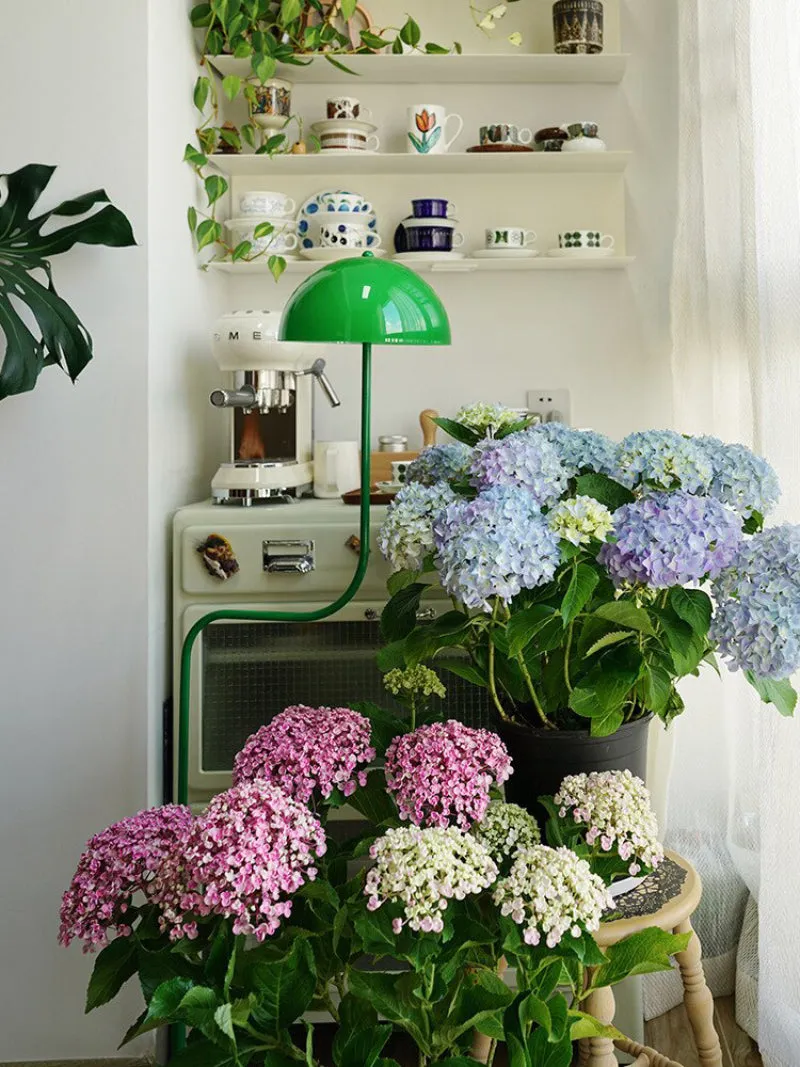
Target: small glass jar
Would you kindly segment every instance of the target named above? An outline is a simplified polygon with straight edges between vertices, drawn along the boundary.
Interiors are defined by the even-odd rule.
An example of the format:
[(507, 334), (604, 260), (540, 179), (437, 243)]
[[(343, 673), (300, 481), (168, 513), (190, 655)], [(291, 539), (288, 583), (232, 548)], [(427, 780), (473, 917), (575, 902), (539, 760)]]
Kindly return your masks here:
[(379, 452), (386, 452), (401, 453), (408, 450), (408, 437), (404, 435), (383, 435), (379, 437)]

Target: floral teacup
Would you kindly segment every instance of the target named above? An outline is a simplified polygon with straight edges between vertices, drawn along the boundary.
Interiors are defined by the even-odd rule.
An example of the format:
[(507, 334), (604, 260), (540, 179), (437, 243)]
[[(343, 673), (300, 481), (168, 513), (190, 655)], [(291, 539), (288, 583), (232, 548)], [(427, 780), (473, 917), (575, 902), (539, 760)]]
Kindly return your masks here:
[[(426, 155), (446, 153), (463, 129), (463, 119), (455, 113), (447, 114), (443, 106), (436, 104), (418, 104), (408, 109), (407, 136), (407, 152)], [(445, 134), (446, 125), (451, 119), (457, 127), (448, 141)]]

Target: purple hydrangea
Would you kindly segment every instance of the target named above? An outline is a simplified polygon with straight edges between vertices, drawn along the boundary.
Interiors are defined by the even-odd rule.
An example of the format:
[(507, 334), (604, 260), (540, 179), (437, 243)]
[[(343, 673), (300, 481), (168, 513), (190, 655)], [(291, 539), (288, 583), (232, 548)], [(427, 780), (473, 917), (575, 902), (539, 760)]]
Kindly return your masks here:
[(554, 445), (569, 478), (573, 478), (583, 471), (590, 471), (614, 477), (617, 473), (617, 445), (609, 438), (598, 432), (591, 430), (574, 429), (557, 422), (540, 424), (532, 428), (531, 432), (543, 436)]
[(713, 498), (695, 497), (684, 491), (656, 493), (621, 508), (614, 514), (614, 542), (604, 545), (597, 557), (606, 567), (615, 584), (620, 586), (627, 582), (642, 583), (654, 588), (666, 588), (716, 576), (735, 559), (741, 540), (741, 519)]
[(761, 678), (785, 679), (800, 668), (800, 526), (783, 525), (766, 530), (743, 542), (733, 565), (719, 576), (712, 586), (716, 607), (710, 633), (732, 670), (749, 670)]
[(549, 527), (529, 492), (522, 488), (500, 487), (486, 491), (472, 501), (457, 499), (434, 519), (433, 534), (441, 583), (448, 593), (469, 608), (491, 612), (491, 598), (498, 597), (507, 604), (524, 588), (533, 588), (552, 580), (560, 561), (558, 537)]
[(696, 440), (704, 451), (713, 469), (713, 476), (709, 490), (710, 494), (748, 519), (754, 511), (766, 516), (774, 507), (780, 498), (781, 493), (777, 474), (769, 463), (742, 444), (726, 444), (715, 437), (701, 437)]
[(647, 489), (660, 490), (682, 489), (690, 493), (706, 491), (712, 482), (713, 467), (703, 447), (694, 439), (670, 430), (652, 430), (630, 434), (621, 442), (617, 454), (617, 478), (632, 488), (640, 485)]
[(454, 480), (466, 480), (468, 476), (472, 449), (463, 443), (448, 443), (427, 447), (408, 467), (406, 473), (406, 482), (432, 486), (438, 483)]
[(567, 473), (554, 446), (540, 434), (528, 430), (513, 434), (503, 439), (488, 439), (481, 441), (475, 448), (471, 462), (472, 484), (480, 490), (501, 486), (525, 488), (539, 508), (554, 503), (567, 488)]
[(416, 570), (422, 567), (425, 558), (433, 549), (432, 521), (434, 517), (456, 498), (451, 488), (442, 482), (429, 487), (415, 483), (404, 486), (397, 494), (389, 508), (378, 534), (379, 549), (395, 571), (404, 569)]

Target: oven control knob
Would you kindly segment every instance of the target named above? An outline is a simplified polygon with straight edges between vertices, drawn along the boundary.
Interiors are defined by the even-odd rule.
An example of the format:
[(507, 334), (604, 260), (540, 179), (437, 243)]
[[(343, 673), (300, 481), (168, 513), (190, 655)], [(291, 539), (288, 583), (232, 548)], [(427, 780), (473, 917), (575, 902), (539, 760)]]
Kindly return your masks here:
[(364, 618), (369, 621), (377, 621), (379, 618), (379, 612), (375, 609), (369, 608), (364, 611)]

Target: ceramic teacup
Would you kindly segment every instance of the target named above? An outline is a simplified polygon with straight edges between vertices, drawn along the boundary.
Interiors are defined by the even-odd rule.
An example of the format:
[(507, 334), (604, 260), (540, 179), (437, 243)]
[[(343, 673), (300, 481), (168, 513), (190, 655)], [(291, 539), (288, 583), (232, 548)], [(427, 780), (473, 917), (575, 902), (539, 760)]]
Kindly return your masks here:
[(597, 123), (585, 121), (586, 122), (578, 122), (566, 123), (562, 125), (561, 129), (563, 129), (570, 138), (588, 137), (593, 138), (598, 136), (598, 127)]
[(528, 128), (520, 128), (514, 124), (498, 123), (480, 127), (479, 136), (481, 145), (508, 144), (529, 145), (533, 139), (533, 132)]
[(239, 207), (241, 216), (252, 215), (280, 217), (292, 215), (296, 209), (296, 204), (294, 199), (281, 192), (265, 191), (248, 191), (239, 196)]
[(396, 461), (391, 463), (392, 475), (392, 483), (395, 485), (402, 485), (406, 483), (408, 469), (410, 465), (410, 461)]
[(359, 194), (343, 190), (321, 192), (316, 199), (322, 212), (335, 212), (369, 214), (372, 212), (372, 204)]
[(413, 215), (417, 218), (454, 218), (456, 213), (456, 207), (454, 203), (442, 198), (420, 198), (411, 200)]
[(499, 226), (485, 229), (485, 244), (487, 249), (524, 248), (532, 246), (537, 241), (537, 234), (533, 231), (518, 227)]
[(262, 128), (271, 129), (280, 129), (284, 127), (291, 114), (291, 97), (292, 83), (285, 79), (275, 77), (262, 84), (253, 82), (249, 83), (248, 91), (252, 89), (249, 106), (251, 118), (254, 124)]
[(328, 120), (345, 119), (367, 119), (372, 117), (370, 109), (363, 107), (358, 99), (343, 95), (327, 99), (326, 111)]
[(559, 248), (566, 250), (612, 249), (616, 246), (614, 237), (596, 230), (573, 230), (558, 234)]
[[(463, 129), (463, 119), (455, 113), (447, 114), (445, 108), (438, 104), (418, 104), (409, 108), (407, 114), (407, 140), (406, 147), (408, 152), (425, 155), (446, 153)], [(447, 122), (455, 123), (455, 133), (448, 139), (446, 135)]]
[(370, 231), (364, 226), (336, 221), (323, 223), (320, 229), (320, 244), (325, 247), (337, 248), (374, 249), (380, 247), (381, 241), (380, 235)]
[(463, 244), (465, 239), (463, 233), (454, 231), (453, 225), (445, 220), (433, 220), (427, 225), (423, 220), (419, 220), (422, 224), (410, 225), (406, 222), (398, 225), (394, 238), (396, 251), (400, 253), (411, 252), (449, 252)]
[[(236, 246), (245, 240), (251, 243), (251, 256), (267, 252), (271, 254), (281, 254), (295, 250), (298, 245), (298, 237), (295, 231), (295, 224), (293, 220), (252, 216), (243, 217), (227, 220), (226, 225)], [(274, 229), (266, 235), (255, 237), (255, 231), (262, 223), (270, 223)]]

